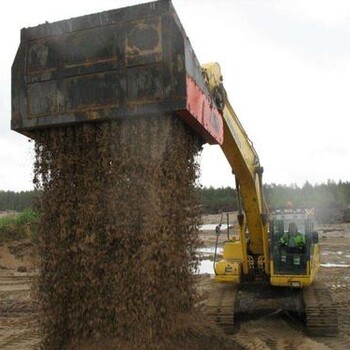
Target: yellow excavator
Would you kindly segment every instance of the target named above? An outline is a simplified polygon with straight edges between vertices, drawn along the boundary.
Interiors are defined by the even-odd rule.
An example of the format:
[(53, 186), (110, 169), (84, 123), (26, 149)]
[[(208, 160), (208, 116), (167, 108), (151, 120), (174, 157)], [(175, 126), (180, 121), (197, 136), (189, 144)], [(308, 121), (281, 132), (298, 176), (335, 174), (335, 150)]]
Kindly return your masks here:
[[(215, 321), (229, 332), (233, 331), (235, 314), (280, 309), (297, 313), (305, 320), (308, 330), (314, 334), (335, 334), (337, 330), (337, 320), (336, 309), (326, 288), (314, 280), (320, 265), (318, 240), (313, 228), (311, 212), (277, 213), (274, 217), (269, 214), (263, 195), (262, 176), (263, 171), (258, 156), (227, 98), (218, 64), (200, 65), (182, 25), (170, 0), (160, 0), (132, 6), (22, 29), (20, 43), (12, 68), (12, 129), (35, 139), (37, 129), (59, 128), (82, 123), (93, 123), (140, 117), (151, 119), (153, 115), (176, 118), (182, 118), (191, 130), (199, 135), (204, 143), (219, 144), (231, 167), (236, 179), (238, 196), (241, 207), (238, 217), (239, 227), (239, 239), (229, 239), (223, 246), (223, 260), (214, 264), (218, 289), (208, 300), (208, 313)], [(287, 229), (287, 222), (295, 222), (299, 231), (305, 235), (305, 247), (303, 251), (293, 252), (280, 248), (279, 241)]]
[[(223, 121), (224, 136), (221, 148), (235, 175), (239, 212), (237, 219), (239, 226), (239, 235), (226, 240), (223, 244), (223, 259), (214, 263), (215, 280), (219, 285), (208, 300), (207, 307), (208, 314), (228, 333), (234, 332), (234, 316), (272, 312), (279, 310), (292, 313), (305, 322), (307, 331), (313, 335), (334, 336), (337, 332), (337, 316), (336, 305), (332, 300), (330, 293), (324, 285), (315, 280), (320, 267), (320, 257), (318, 235), (314, 228), (314, 209), (297, 209), (287, 208), (269, 212), (263, 193), (262, 177), (263, 171), (257, 153), (229, 102), (223, 85), (220, 67), (217, 63), (203, 65), (203, 72), (211, 94), (221, 113)], [(291, 227), (295, 227), (297, 231), (303, 238), (300, 246), (294, 245), (293, 233), (289, 232)], [(218, 240), (220, 233), (220, 224), (216, 231)]]

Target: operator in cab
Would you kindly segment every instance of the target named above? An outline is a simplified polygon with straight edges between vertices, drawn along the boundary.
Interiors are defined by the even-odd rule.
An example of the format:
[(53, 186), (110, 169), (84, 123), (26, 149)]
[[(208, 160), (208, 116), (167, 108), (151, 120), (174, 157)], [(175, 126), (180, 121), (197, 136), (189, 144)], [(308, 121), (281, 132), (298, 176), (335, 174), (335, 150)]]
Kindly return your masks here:
[(279, 241), (281, 246), (287, 247), (290, 253), (295, 253), (299, 252), (303, 250), (305, 246), (305, 236), (301, 233), (299, 232), (295, 223), (290, 223), (289, 225), (288, 232), (285, 232), (282, 236)]

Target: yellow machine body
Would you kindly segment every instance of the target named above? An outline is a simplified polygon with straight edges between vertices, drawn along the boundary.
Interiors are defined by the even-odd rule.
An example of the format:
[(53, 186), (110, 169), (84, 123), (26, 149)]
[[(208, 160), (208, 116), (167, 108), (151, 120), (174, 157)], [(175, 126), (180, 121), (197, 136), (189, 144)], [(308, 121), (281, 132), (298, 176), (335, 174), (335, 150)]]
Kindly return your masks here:
[(306, 273), (299, 275), (294, 274), (286, 275), (275, 273), (275, 268), (274, 263), (275, 262), (271, 261), (271, 271), (270, 282), (272, 286), (280, 286), (294, 288), (301, 288), (308, 287), (312, 284), (316, 277), (319, 271), (320, 267), (320, 259), (319, 244), (315, 244), (312, 247), (311, 259), (306, 262)]
[(244, 253), (242, 249), (242, 245), (238, 240), (234, 241), (230, 240), (225, 243), (223, 247), (223, 259), (216, 263), (215, 268), (215, 281), (225, 283), (241, 283), (242, 265)]

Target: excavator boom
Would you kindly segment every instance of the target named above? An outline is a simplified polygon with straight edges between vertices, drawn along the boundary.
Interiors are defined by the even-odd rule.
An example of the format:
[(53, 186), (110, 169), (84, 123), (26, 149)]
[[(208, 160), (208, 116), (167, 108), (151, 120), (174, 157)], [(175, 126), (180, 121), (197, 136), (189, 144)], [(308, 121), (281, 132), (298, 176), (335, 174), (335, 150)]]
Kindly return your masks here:
[(222, 78), (220, 66), (216, 63), (203, 65), (204, 74), (214, 100), (222, 107), (221, 111), (223, 119), (224, 137), (221, 146), (223, 152), (236, 178), (239, 188), (239, 192), (243, 200), (249, 235), (249, 251), (253, 256), (264, 256), (264, 268), (265, 272), (269, 273), (269, 252), (267, 232), (267, 223), (266, 206), (263, 194), (262, 183), (262, 177), (263, 169), (260, 163), (259, 158), (247, 134), (239, 120), (230, 103), (222, 83)]

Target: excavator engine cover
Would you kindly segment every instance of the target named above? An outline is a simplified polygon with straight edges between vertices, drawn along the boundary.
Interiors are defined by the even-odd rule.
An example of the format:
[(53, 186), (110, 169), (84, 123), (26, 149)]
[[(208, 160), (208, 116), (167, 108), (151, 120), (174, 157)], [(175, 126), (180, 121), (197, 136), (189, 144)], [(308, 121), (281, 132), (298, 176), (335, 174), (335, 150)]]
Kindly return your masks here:
[(47, 23), (31, 28), (22, 28), (20, 45), (12, 67), (12, 129), (29, 136), (34, 129), (65, 126), (77, 123), (117, 119), (158, 114), (177, 113), (195, 130), (201, 135), (205, 142), (222, 144), (223, 126), (221, 115), (211, 100), (199, 63), (171, 2), (162, 0), (144, 4), (98, 13), (52, 23)]

